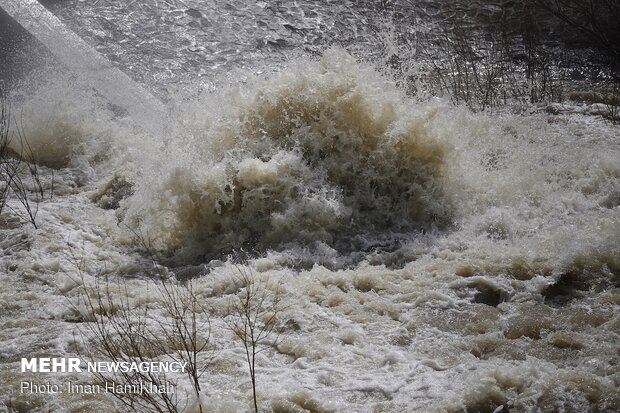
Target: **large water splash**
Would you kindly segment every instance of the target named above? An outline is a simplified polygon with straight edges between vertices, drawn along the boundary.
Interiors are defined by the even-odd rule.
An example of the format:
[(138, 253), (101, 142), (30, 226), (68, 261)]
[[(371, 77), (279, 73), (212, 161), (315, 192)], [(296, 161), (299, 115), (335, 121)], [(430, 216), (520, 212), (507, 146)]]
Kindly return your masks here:
[(343, 51), (329, 51), (318, 61), (304, 60), (290, 70), (267, 81), (256, 80), (244, 95), (214, 96), (225, 109), (226, 113), (203, 113), (207, 121), (185, 144), (176, 142), (174, 150), (168, 151), (160, 173), (137, 184), (137, 193), (127, 201), (122, 212), (125, 223), (154, 238), (158, 250), (173, 255), (180, 249), (202, 255), (232, 248), (246, 247), (263, 249), (292, 242), (309, 243), (320, 241), (334, 245), (356, 235), (427, 228), (445, 224), (450, 209), (442, 194), (442, 175), (444, 152), (449, 149), (427, 131), (426, 124), (433, 121), (433, 113), (420, 111), (389, 82), (368, 67), (361, 67)]

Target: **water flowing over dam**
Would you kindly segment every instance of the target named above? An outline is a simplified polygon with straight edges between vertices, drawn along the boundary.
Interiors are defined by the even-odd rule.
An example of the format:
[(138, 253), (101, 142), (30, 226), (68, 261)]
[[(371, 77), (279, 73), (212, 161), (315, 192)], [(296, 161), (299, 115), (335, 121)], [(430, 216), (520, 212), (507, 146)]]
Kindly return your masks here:
[(40, 42), (69, 70), (76, 75), (88, 86), (92, 87), (112, 104), (129, 114), (138, 121), (151, 126), (154, 120), (164, 118), (166, 114), (165, 107), (146, 90), (113, 65), (62, 23), (55, 15), (51, 13), (36, 0), (1, 0), (0, 7), (3, 10)]
[[(162, 412), (617, 412), (620, 406), (620, 101), (614, 54), (556, 18), (564, 9), (531, 9), (525, 1), (287, 1), (154, 0), (150, 1), (0, 0), (0, 7), (11, 20), (0, 31), (0, 62), (7, 81), (0, 87), (0, 411), (17, 412)], [(591, 17), (612, 28), (613, 2), (601, 2)]]

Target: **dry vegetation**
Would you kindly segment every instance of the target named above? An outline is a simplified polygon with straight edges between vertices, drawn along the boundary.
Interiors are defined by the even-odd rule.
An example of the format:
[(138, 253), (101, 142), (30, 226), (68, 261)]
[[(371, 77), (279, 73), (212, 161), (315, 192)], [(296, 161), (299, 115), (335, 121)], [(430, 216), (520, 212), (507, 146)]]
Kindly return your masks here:
[(442, 3), (435, 15), (436, 29), (425, 35), (424, 42), (428, 47), (419, 47), (421, 57), (429, 68), (423, 80), (429, 87), (432, 94), (446, 94), (457, 104), (465, 104), (473, 110), (490, 110), (508, 105), (519, 106), (560, 101), (572, 98), (577, 90), (585, 90), (603, 97), (608, 108), (604, 116), (617, 121), (618, 106), (617, 101), (620, 76), (620, 3), (614, 0), (521, 0), (517, 1), (493, 0), (448, 2)]
[[(78, 276), (74, 281), (78, 284), (80, 293), (78, 302), (70, 301), (74, 311), (84, 323), (80, 324), (87, 360), (104, 360), (110, 362), (145, 362), (164, 360), (186, 363), (185, 378), (191, 385), (195, 397), (199, 398), (201, 391), (201, 379), (209, 363), (204, 360), (211, 350), (210, 340), (211, 330), (208, 310), (193, 290), (191, 282), (181, 286), (170, 280), (161, 279), (151, 282), (153, 302), (138, 301), (131, 296), (125, 280), (112, 278), (100, 271), (95, 274), (94, 282), (88, 282), (85, 259), (71, 256)], [(154, 412), (183, 412), (187, 406), (188, 399), (179, 397), (178, 392), (149, 393), (145, 392), (110, 393), (129, 411)], [(164, 389), (168, 383), (178, 384), (179, 377), (162, 373), (134, 371), (128, 372), (119, 371), (114, 373), (94, 373), (94, 378), (99, 384), (112, 383), (120, 385), (146, 383)]]
[[(134, 385), (141, 382), (161, 389), (172, 383), (175, 391), (158, 393), (140, 392), (128, 392), (110, 393), (127, 411), (153, 412), (157, 413), (186, 411), (193, 399), (198, 401), (192, 411), (203, 411), (200, 399), (205, 386), (205, 377), (216, 348), (212, 345), (209, 299), (196, 294), (191, 280), (181, 284), (173, 279), (150, 280), (146, 283), (152, 289), (148, 299), (133, 297), (126, 280), (110, 277), (102, 269), (89, 276), (85, 259), (70, 255), (78, 277), (73, 280), (78, 284), (79, 300), (69, 300), (80, 326), (84, 358), (90, 361), (127, 362), (174, 361), (187, 364), (184, 374), (173, 376), (165, 373), (137, 372), (93, 373), (96, 384)], [(278, 315), (282, 311), (280, 285), (273, 286), (263, 279), (258, 280), (250, 270), (237, 266), (231, 282), (240, 287), (230, 298), (228, 310), (223, 318), (229, 329), (240, 341), (245, 351), (251, 385), (254, 410), (258, 413), (256, 355), (277, 342), (279, 335), (277, 328)], [(189, 382), (192, 390), (190, 395), (178, 391), (180, 382)]]
[[(0, 215), (7, 208), (23, 222), (29, 222), (37, 229), (36, 219), (38, 212), (39, 205), (45, 194), (40, 179), (40, 175), (33, 152), (23, 132), (23, 128), (18, 125), (12, 126), (10, 109), (4, 89), (0, 88)], [(12, 199), (16, 200), (19, 207), (15, 207), (8, 201)], [(19, 147), (18, 152), (13, 148)]]
[(257, 279), (251, 271), (247, 271), (241, 267), (237, 267), (239, 277), (234, 281), (242, 287), (231, 301), (228, 311), (229, 317), (229, 327), (244, 346), (249, 375), (251, 379), (254, 409), (258, 413), (257, 392), (256, 355), (268, 346), (275, 346), (280, 334), (276, 329), (279, 313), (282, 311), (280, 285), (276, 285), (274, 290), (270, 289), (265, 281)]

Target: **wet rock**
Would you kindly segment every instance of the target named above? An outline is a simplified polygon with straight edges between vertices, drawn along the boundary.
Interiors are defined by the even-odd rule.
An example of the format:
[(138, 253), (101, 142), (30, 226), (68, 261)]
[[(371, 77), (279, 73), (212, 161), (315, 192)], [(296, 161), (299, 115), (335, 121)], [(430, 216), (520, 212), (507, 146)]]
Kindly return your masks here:
[(557, 306), (562, 306), (567, 304), (575, 298), (581, 295), (578, 291), (583, 291), (588, 289), (588, 287), (575, 273), (567, 273), (560, 276), (560, 277), (556, 282), (545, 289), (542, 294), (547, 304)]
[(505, 301), (504, 294), (499, 290), (485, 285), (481, 285), (476, 288), (478, 291), (473, 298), (473, 302), (488, 305), (493, 307), (497, 307), (501, 302)]

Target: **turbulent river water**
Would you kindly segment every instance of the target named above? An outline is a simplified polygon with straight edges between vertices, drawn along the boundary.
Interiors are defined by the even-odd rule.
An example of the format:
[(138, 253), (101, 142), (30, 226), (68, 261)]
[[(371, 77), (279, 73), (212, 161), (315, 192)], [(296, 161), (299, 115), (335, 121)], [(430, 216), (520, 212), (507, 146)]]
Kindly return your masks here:
[(210, 319), (211, 347), (197, 356), (206, 366), (199, 399), (184, 376), (175, 377), (180, 405), (190, 411), (241, 412), (254, 410), (245, 350), (230, 327), (230, 303), (239, 292), (239, 274), (251, 274), (271, 297), (278, 296), (278, 340), (271, 336), (256, 359), (258, 405), (261, 411), (288, 412), (614, 412), (620, 407), (620, 129), (586, 107), (557, 105), (550, 111), (476, 113), (443, 99), (407, 94), (388, 63), (399, 49), (392, 41), (428, 28), (413, 2), (245, 1), (154, 0), (147, 2), (66, 1), (41, 2), (108, 59), (163, 100), (169, 113), (163, 133), (155, 133), (127, 119), (72, 74), (50, 68), (35, 74), (11, 90), (23, 135), (27, 137), (38, 163), (45, 196), (38, 206), (37, 229), (25, 221), (16, 199), (0, 216), (0, 410), (14, 411), (105, 412), (122, 408), (109, 394), (23, 392), (22, 383), (93, 382), (86, 373), (20, 373), (21, 357), (77, 357), (94, 344), (83, 325), (92, 322), (83, 295), (103, 280), (137, 314), (147, 307), (156, 315), (165, 299), (153, 285), (161, 276), (189, 284), (202, 304), (198, 320)]

